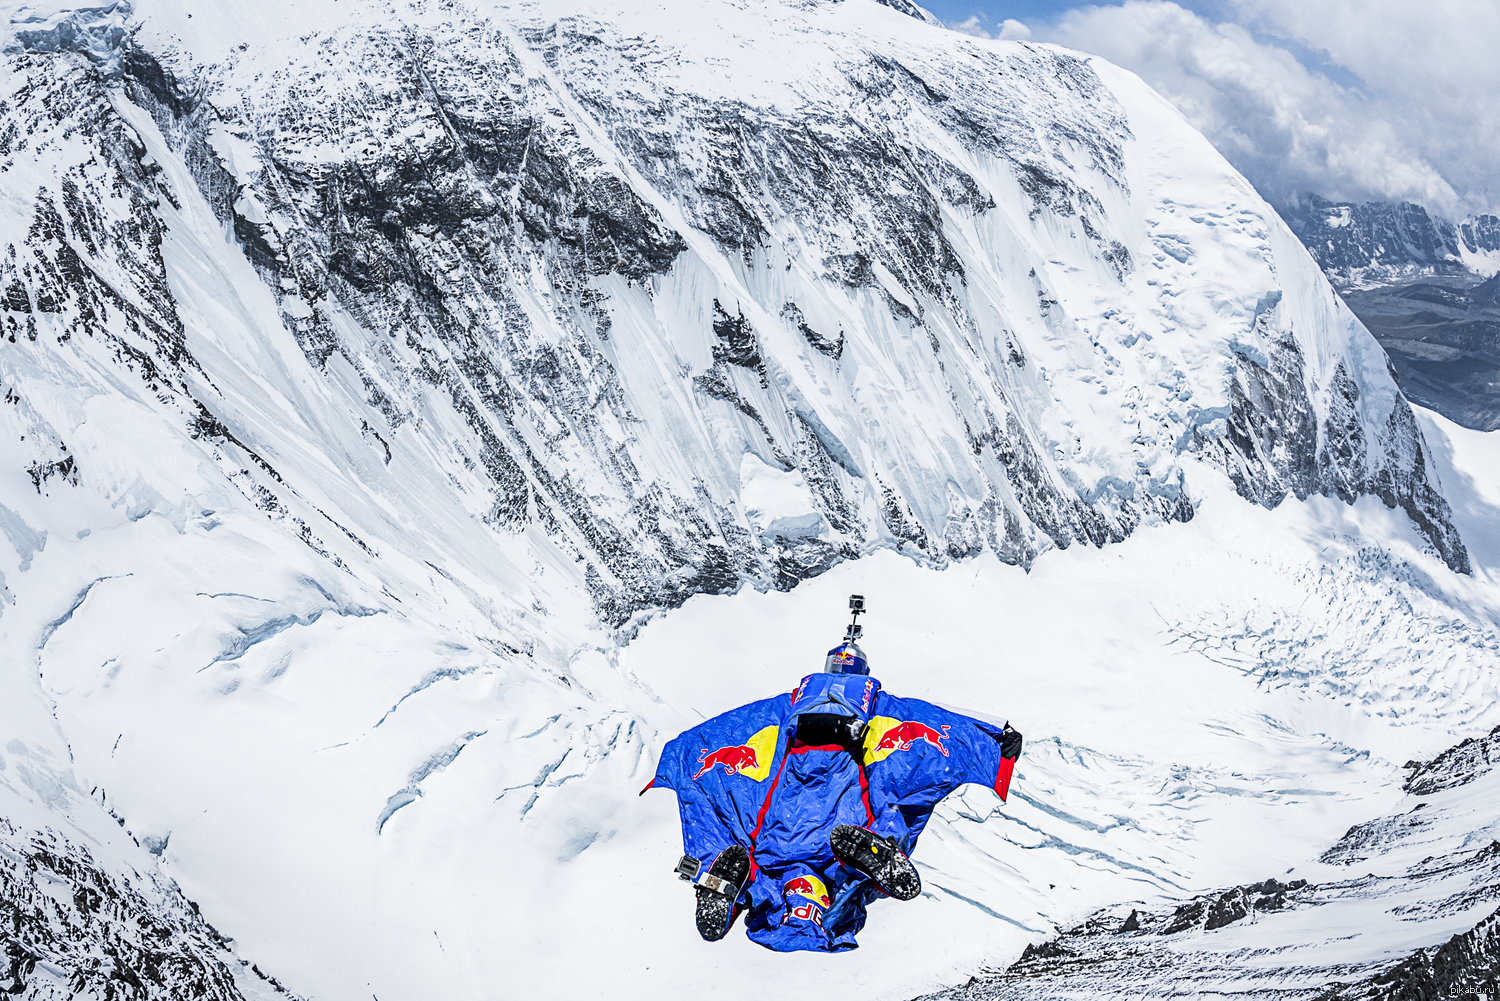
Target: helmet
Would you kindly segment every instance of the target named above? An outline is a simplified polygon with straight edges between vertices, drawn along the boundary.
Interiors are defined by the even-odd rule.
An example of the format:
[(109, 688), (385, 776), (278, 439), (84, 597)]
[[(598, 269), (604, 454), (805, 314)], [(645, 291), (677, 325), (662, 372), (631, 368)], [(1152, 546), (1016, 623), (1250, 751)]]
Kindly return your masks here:
[(869, 675), (869, 667), (863, 651), (852, 641), (845, 641), (828, 652), (825, 662), (824, 673)]

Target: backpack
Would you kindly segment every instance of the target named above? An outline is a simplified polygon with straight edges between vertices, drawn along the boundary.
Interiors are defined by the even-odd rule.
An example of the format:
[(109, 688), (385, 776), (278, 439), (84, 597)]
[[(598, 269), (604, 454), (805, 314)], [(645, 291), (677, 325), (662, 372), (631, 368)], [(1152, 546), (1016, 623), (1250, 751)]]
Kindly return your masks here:
[(869, 675), (820, 673), (806, 676), (794, 692), (789, 721), (794, 728), (793, 739), (807, 745), (840, 745), (855, 753), (862, 743), (881, 686), (879, 681)]

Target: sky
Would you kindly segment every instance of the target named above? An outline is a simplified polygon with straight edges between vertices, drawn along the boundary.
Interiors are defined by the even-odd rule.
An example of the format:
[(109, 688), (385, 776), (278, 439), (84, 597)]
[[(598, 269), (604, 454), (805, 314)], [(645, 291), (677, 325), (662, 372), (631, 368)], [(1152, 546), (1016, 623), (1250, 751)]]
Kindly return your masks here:
[(1135, 72), (1175, 103), (1274, 204), (1282, 207), (1309, 193), (1349, 200), (1412, 200), (1453, 219), (1477, 212), (1500, 212), (1500, 29), (1500, 1), (1477, 0), (1138, 0), (1092, 5), (1044, 0), (931, 0), (924, 5), (951, 27), (975, 34), (1058, 43), (1104, 57)]

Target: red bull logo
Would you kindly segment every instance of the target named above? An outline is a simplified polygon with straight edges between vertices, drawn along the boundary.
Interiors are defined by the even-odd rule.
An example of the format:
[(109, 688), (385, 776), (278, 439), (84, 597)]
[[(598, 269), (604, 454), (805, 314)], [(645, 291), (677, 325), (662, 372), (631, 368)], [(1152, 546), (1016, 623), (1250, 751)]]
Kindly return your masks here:
[(736, 774), (742, 771), (754, 770), (758, 763), (758, 756), (754, 748), (747, 745), (721, 747), (712, 751), (705, 750), (700, 758), (700, 768), (692, 778), (696, 779), (717, 767), (723, 767), (725, 774)]
[(695, 780), (700, 779), (720, 767), (725, 776), (744, 775), (756, 781), (761, 781), (768, 777), (776, 746), (779, 728), (774, 725), (756, 732), (743, 745), (730, 745), (711, 750), (706, 748), (700, 754), (698, 771), (691, 777)]
[(793, 878), (784, 885), (783, 896), (801, 896), (813, 901), (825, 908), (831, 905), (831, 899), (825, 884), (817, 876), (806, 875)]
[[(809, 874), (795, 877), (784, 884), (783, 895), (790, 905), (789, 913), (792, 918), (811, 921), (820, 928), (822, 927), (822, 910), (831, 905), (831, 898), (823, 881), (814, 875)], [(797, 898), (805, 899), (807, 903), (796, 903)]]
[(945, 745), (950, 727), (945, 725), (935, 728), (916, 721), (905, 721), (887, 717), (875, 717), (869, 724), (864, 743), (865, 755), (867, 764), (882, 760), (894, 752), (910, 750), (914, 745), (921, 743), (931, 746), (946, 757), (949, 753)]

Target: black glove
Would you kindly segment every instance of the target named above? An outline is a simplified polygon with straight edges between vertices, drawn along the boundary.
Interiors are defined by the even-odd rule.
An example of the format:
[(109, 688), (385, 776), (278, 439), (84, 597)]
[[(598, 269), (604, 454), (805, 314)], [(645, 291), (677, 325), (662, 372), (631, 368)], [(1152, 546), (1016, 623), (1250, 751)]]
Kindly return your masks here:
[(1007, 723), (1002, 731), (1001, 738), (1002, 759), (1017, 759), (1022, 752), (1023, 740), (1021, 733), (1014, 729)]

